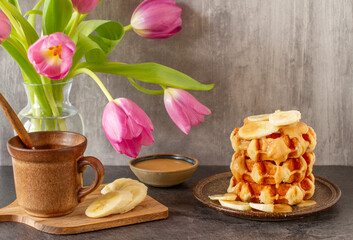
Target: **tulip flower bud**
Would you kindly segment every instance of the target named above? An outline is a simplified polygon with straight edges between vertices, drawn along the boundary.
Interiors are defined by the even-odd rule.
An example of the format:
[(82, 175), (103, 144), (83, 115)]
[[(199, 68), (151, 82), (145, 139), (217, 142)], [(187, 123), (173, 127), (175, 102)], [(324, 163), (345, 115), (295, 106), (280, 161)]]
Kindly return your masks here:
[(71, 0), (73, 5), (74, 10), (80, 13), (81, 14), (86, 14), (92, 11), (96, 6), (99, 2), (99, 0)]
[(64, 33), (58, 32), (50, 35), (43, 36), (30, 46), (28, 50), (28, 58), (38, 73), (49, 78), (53, 80), (58, 80), (64, 78), (68, 73), (72, 65), (72, 57), (76, 49), (74, 42), (67, 36)]
[(164, 99), (165, 107), (169, 115), (173, 121), (178, 127), (181, 131), (188, 135), (191, 128), (198, 125), (204, 121), (204, 115), (210, 115), (211, 111), (207, 107), (203, 105), (199, 102), (189, 93), (184, 90), (173, 88), (169, 88), (165, 90)]
[(130, 100), (125, 98), (119, 98), (108, 103), (105, 108), (103, 113), (102, 122), (104, 132), (114, 148), (120, 153), (135, 158), (139, 154), (142, 145), (147, 146), (151, 145), (154, 141), (151, 131), (153, 131), (153, 125), (150, 119), (147, 115), (137, 104)]
[(1, 44), (10, 36), (11, 32), (11, 24), (7, 16), (0, 10), (0, 44)]
[(131, 25), (135, 32), (144, 38), (157, 39), (167, 38), (173, 36), (181, 30), (182, 21), (180, 17), (182, 12), (182, 8), (176, 5), (174, 0), (145, 0), (136, 8), (132, 16), (131, 21)]

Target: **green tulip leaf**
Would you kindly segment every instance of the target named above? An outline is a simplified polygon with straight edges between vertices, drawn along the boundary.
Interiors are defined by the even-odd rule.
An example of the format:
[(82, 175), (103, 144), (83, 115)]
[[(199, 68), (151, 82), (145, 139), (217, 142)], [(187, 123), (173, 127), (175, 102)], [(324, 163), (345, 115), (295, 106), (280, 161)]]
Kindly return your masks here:
[[(92, 35), (101, 37), (105, 40), (109, 40), (115, 42), (115, 45), (122, 39), (125, 33), (123, 26), (119, 23), (114, 21), (102, 20), (87, 20), (89, 21), (85, 21), (81, 22), (77, 28), (75, 33), (72, 38), (75, 43), (80, 35), (88, 36)], [(92, 34), (96, 31), (96, 35)]]
[(43, 7), (43, 18), (42, 23), (43, 33), (44, 35), (48, 35), (57, 32), (63, 32), (70, 20), (72, 15), (73, 9), (72, 2), (69, 0), (46, 0)]
[(89, 63), (103, 63), (107, 61), (107, 56), (111, 53), (122, 38), (125, 32), (123, 27), (120, 23), (112, 21), (99, 21), (93, 20), (91, 21), (82, 22), (77, 29), (75, 34), (73, 38), (76, 43), (76, 50), (75, 54), (73, 58), (73, 66), (75, 66), (82, 58), (85, 54), (86, 61)]
[(118, 75), (124, 76), (128, 78), (132, 78), (144, 82), (162, 85), (183, 89), (192, 90), (198, 90), (205, 91), (213, 89), (214, 84), (203, 84), (190, 77), (183, 73), (168, 67), (155, 63), (126, 64), (124, 63), (114, 63), (108, 62), (106, 63), (98, 64), (84, 63), (80, 63), (76, 68), (87, 68), (94, 72), (99, 72)]
[(76, 42), (80, 34), (81, 35), (88, 36), (93, 32), (94, 32), (96, 28), (97, 28), (101, 25), (107, 22), (106, 20), (90, 20), (86, 21), (82, 21), (78, 26), (72, 38), (73, 41)]
[(134, 87), (141, 92), (152, 95), (162, 95), (164, 94), (164, 90), (155, 90), (147, 89), (139, 85), (131, 78), (127, 78), (132, 86)]
[(28, 44), (30, 45), (36, 41), (39, 38), (38, 35), (33, 27), (28, 23), (27, 19), (22, 16), (20, 12), (15, 6), (10, 3), (9, 3), (6, 1), (1, 1), (1, 2), (11, 14), (20, 24), (23, 30), (27, 40)]
[(106, 54), (107, 55), (108, 55), (112, 52), (123, 37), (125, 33), (124, 28), (120, 23), (112, 21), (110, 21), (101, 25), (97, 28), (95, 30), (96, 35), (91, 34), (90, 33), (89, 38), (96, 42)]
[(18, 1), (19, 0), (8, 0), (8, 2), (15, 6), (18, 10), (21, 14), (21, 9), (19, 4)]
[(76, 49), (75, 53), (73, 57), (73, 61), (72, 68), (74, 68), (82, 58), (85, 55), (87, 63), (89, 61), (93, 63), (95, 62), (102, 63), (107, 61), (107, 56), (106, 54), (96, 42), (92, 40), (88, 37), (81, 34), (76, 45)]
[(42, 16), (43, 12), (40, 10), (32, 10), (28, 11), (25, 15), (25, 16), (30, 15), (38, 15)]

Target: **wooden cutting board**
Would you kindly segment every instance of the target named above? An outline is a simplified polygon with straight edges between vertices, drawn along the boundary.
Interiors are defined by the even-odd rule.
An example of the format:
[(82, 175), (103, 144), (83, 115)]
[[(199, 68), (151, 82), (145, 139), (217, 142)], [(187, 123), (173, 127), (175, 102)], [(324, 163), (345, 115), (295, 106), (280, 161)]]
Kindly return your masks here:
[(100, 190), (105, 186), (103, 185), (86, 197), (85, 201), (79, 204), (72, 213), (64, 216), (52, 218), (41, 218), (30, 216), (18, 205), (17, 200), (0, 210), (0, 222), (17, 222), (22, 223), (44, 232), (54, 234), (73, 234), (111, 228), (162, 219), (166, 219), (168, 216), (168, 208), (149, 196), (133, 210), (127, 213), (114, 215), (97, 219), (89, 218), (85, 215), (85, 211), (89, 204), (96, 200), (101, 195)]

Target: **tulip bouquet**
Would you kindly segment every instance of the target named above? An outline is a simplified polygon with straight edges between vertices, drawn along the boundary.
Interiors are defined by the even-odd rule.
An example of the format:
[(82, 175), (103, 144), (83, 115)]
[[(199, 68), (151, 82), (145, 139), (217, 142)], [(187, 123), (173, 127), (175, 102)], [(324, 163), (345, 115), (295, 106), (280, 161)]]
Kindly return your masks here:
[[(31, 112), (38, 117), (45, 116), (55, 117), (60, 116), (61, 110), (62, 95), (47, 84), (54, 83), (64, 83), (81, 74), (87, 74), (96, 82), (107, 98), (109, 103), (105, 107), (102, 120), (103, 130), (115, 149), (120, 153), (133, 157), (137, 157), (142, 145), (147, 146), (155, 142), (152, 135), (153, 125), (149, 117), (139, 106), (129, 99), (112, 97), (96, 73), (105, 73), (123, 76), (138, 90), (146, 94), (163, 95), (165, 107), (173, 122), (187, 135), (191, 128), (203, 122), (205, 115), (211, 114), (210, 110), (199, 102), (189, 93), (184, 90), (209, 90), (213, 88), (213, 84), (205, 85), (178, 71), (156, 63), (127, 64), (119, 62), (108, 62), (107, 57), (122, 39), (127, 31), (133, 30), (142, 37), (153, 39), (167, 38), (173, 36), (181, 30), (182, 21), (180, 17), (183, 8), (176, 5), (174, 0), (145, 0), (136, 9), (132, 15), (130, 25), (124, 26), (117, 21), (97, 20), (84, 20), (88, 13), (94, 9), (101, 0), (39, 0), (32, 10), (23, 15), (17, 0), (0, 0), (0, 44), (12, 57), (19, 64), (25, 83), (36, 85), (38, 87), (30, 89), (31, 103), (37, 107)], [(65, 120), (59, 119), (53, 123), (46, 123), (46, 130), (66, 130)], [(139, 81), (159, 85), (161, 90), (153, 90), (140, 86)], [(36, 18), (41, 18), (42, 25), (40, 36), (35, 30)]]

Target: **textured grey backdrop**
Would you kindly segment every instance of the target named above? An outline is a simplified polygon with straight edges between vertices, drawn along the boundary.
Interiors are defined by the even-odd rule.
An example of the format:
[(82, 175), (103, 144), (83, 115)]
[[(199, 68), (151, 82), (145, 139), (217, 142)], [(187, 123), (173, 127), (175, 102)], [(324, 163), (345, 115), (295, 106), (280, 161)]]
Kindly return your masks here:
[[(195, 97), (213, 111), (213, 115), (206, 117), (204, 124), (192, 129), (189, 136), (185, 136), (170, 120), (164, 108), (162, 96), (149, 96), (136, 91), (125, 79), (117, 76), (100, 75), (114, 97), (128, 97), (142, 107), (151, 118), (155, 127), (154, 136), (156, 141), (151, 147), (143, 148), (140, 155), (166, 152), (187, 154), (198, 158), (201, 164), (229, 164), (233, 153), (228, 136), (234, 128), (242, 124), (242, 120), (245, 116), (282, 110), (297, 109), (302, 112), (303, 121), (314, 128), (318, 136), (318, 144), (316, 150), (317, 164), (353, 165), (353, 150), (352, 146), (353, 126), (353, 79), (353, 34), (352, 1), (316, 0), (278, 0), (274, 1), (246, 0), (177, 0), (177, 4), (183, 7), (183, 30), (173, 38), (162, 40), (146, 40), (131, 32), (127, 34), (114, 53), (110, 56), (110, 60), (131, 63), (147, 62), (152, 61), (166, 65), (181, 71), (204, 83), (215, 83), (215, 88), (208, 92), (191, 92)], [(116, 153), (104, 135), (101, 125), (101, 118), (106, 99), (94, 82), (87, 77), (79, 77), (74, 80), (73, 91), (71, 95), (71, 102), (80, 109), (84, 118), (89, 143), (87, 153), (95, 155), (102, 160), (104, 164), (127, 165), (129, 158)], [(19, 68), (3, 49), (0, 49), (0, 90), (18, 112), (26, 104), (26, 100)], [(128, 24), (132, 12), (141, 0), (105, 0), (90, 14), (90, 18), (111, 19), (120, 21), (124, 25)], [(2, 112), (0, 118), (0, 164), (5, 165), (12, 164), (6, 149), (6, 140), (12, 136), (12, 131)], [(28, 9), (35, 4), (35, 0), (19, 1)]]

